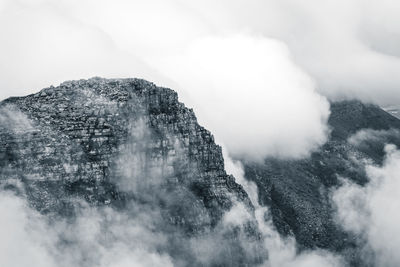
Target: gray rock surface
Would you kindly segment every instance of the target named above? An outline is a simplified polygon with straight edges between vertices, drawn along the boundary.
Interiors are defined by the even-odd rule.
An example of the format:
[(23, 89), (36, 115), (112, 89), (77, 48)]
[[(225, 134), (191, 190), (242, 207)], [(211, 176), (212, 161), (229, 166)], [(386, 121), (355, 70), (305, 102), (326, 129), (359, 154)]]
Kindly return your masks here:
[[(65, 82), (57, 87), (51, 87), (29, 96), (8, 99), (0, 103), (0, 178), (2, 187), (27, 197), (31, 206), (48, 216), (73, 217), (79, 207), (78, 202), (83, 200), (93, 206), (109, 206), (116, 210), (125, 211), (132, 205), (141, 207), (150, 213), (156, 210), (162, 215), (155, 228), (169, 236), (170, 246), (163, 249), (176, 258), (176, 263), (190, 261), (192, 266), (199, 264), (183, 240), (211, 233), (222, 236), (219, 255), (211, 258), (207, 264), (222, 266), (255, 264), (265, 258), (255, 221), (246, 223), (244, 230), (245, 249), (239, 240), (238, 229), (220, 230), (224, 213), (230, 210), (236, 202), (242, 203), (253, 213), (253, 207), (246, 193), (224, 169), (224, 163), (220, 146), (216, 145), (210, 132), (199, 125), (193, 112), (178, 101), (178, 95), (170, 89), (158, 87), (151, 83), (140, 79), (94, 79)], [(251, 253), (244, 251), (251, 247)]]

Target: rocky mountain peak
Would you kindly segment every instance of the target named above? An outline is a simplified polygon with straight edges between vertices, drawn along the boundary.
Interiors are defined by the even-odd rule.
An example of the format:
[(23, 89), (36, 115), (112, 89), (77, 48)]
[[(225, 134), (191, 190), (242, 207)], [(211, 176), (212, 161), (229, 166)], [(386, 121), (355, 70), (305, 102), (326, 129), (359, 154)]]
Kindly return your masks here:
[[(125, 212), (129, 211), (130, 206), (140, 207), (148, 213), (156, 211), (162, 216), (156, 223), (159, 230), (171, 238), (172, 246), (166, 250), (178, 249), (172, 255), (185, 248), (176, 239), (177, 234), (194, 238), (210, 231), (217, 235), (228, 235), (232, 238), (224, 238), (225, 248), (221, 249), (222, 254), (230, 254), (231, 261), (238, 262), (258, 261), (265, 257), (261, 253), (248, 256), (241, 243), (228, 241), (238, 238), (238, 230), (228, 233), (222, 226), (224, 214), (237, 203), (242, 203), (251, 214), (253, 207), (246, 193), (233, 177), (225, 173), (221, 147), (215, 144), (212, 134), (197, 123), (194, 113), (179, 102), (176, 92), (139, 79), (111, 79), (93, 78), (88, 80), (68, 81), (56, 87), (50, 87), (30, 96), (7, 99), (0, 104), (0, 185), (26, 196), (30, 205), (42, 213), (57, 216), (74, 216), (79, 208), (76, 204), (82, 201), (94, 207), (108, 207)], [(246, 243), (262, 247), (255, 221), (249, 221), (244, 230)], [(221, 258), (211, 259), (216, 265)], [(16, 131), (16, 125), (23, 127), (21, 131)]]

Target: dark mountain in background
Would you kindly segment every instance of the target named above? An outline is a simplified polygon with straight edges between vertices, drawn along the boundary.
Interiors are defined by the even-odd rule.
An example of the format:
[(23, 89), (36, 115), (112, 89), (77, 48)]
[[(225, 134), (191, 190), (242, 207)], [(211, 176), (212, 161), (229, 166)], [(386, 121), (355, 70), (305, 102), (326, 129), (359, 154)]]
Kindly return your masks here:
[(384, 110), (389, 113), (395, 117), (400, 119), (400, 106), (398, 105), (395, 105), (391, 106), (383, 107)]
[[(168, 245), (157, 247), (157, 252), (170, 254), (177, 266), (252, 266), (261, 263), (268, 257), (254, 215), (254, 208), (247, 194), (234, 178), (226, 174), (221, 149), (215, 142), (212, 134), (199, 125), (193, 112), (180, 103), (175, 92), (138, 79), (94, 79), (66, 82), (57, 87), (47, 88), (36, 94), (6, 100), (0, 103), (0, 185), (3, 190), (9, 190), (28, 200), (29, 205), (41, 213), (54, 218), (68, 218), (72, 220), (79, 214), (82, 201), (95, 208), (109, 207), (118, 212), (126, 214), (133, 221), (143, 214), (155, 217), (145, 226), (166, 237)], [(365, 266), (359, 251), (362, 241), (341, 229), (334, 221), (334, 207), (330, 200), (331, 190), (340, 185), (342, 179), (349, 179), (361, 185), (368, 181), (364, 167), (357, 159), (368, 159), (377, 164), (381, 164), (384, 156), (383, 146), (387, 143), (400, 144), (400, 121), (376, 106), (363, 104), (357, 101), (332, 102), (329, 122), (331, 133), (329, 141), (309, 158), (300, 160), (282, 160), (270, 158), (259, 164), (242, 159), (246, 178), (257, 183), (261, 205), (269, 207), (275, 227), (283, 235), (295, 235), (300, 250), (318, 248), (326, 249), (341, 254), (354, 266)], [(253, 216), (241, 225), (225, 224), (225, 214), (237, 205), (244, 207)], [(357, 135), (362, 130), (371, 131), (373, 139)], [(214, 245), (202, 254), (194, 248)]]
[[(384, 150), (385, 144), (390, 143), (400, 147), (400, 121), (377, 106), (356, 101), (344, 101), (331, 104), (331, 114), (328, 122), (331, 128), (330, 140), (309, 158), (300, 160), (290, 160), (266, 159), (264, 163), (260, 164), (244, 161), (246, 178), (253, 181), (258, 185), (261, 204), (271, 207), (273, 221), (279, 232), (284, 235), (294, 234), (299, 245), (306, 249), (318, 247), (335, 251), (344, 254), (356, 266), (366, 266), (358, 254), (358, 248), (362, 245), (357, 237), (344, 232), (334, 219), (334, 208), (330, 200), (330, 194), (333, 189), (341, 184), (340, 179), (348, 179), (363, 186), (368, 180), (365, 171), (365, 166), (359, 162), (368, 159), (374, 164), (381, 165), (385, 155)], [(365, 131), (370, 134), (356, 141), (350, 138), (360, 131)]]

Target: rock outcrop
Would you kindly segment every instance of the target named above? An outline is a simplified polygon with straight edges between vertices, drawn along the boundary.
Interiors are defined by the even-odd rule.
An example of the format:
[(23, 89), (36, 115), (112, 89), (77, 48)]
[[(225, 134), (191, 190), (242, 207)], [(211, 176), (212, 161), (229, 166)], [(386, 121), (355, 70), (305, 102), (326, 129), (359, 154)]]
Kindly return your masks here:
[[(220, 146), (216, 145), (210, 132), (199, 125), (193, 112), (178, 101), (178, 95), (170, 89), (158, 87), (151, 83), (140, 79), (94, 79), (65, 82), (57, 87), (50, 87), (29, 96), (8, 99), (0, 103), (0, 178), (2, 187), (16, 192), (27, 197), (29, 204), (42, 213), (53, 216), (74, 217), (78, 201), (84, 201), (93, 206), (108, 206), (123, 211), (130, 205), (142, 206), (149, 211), (158, 210), (162, 218), (156, 225), (170, 238), (169, 254), (176, 256), (177, 262), (190, 259), (192, 265), (197, 264), (190, 251), (182, 253), (187, 247), (178, 236), (193, 238), (219, 230), (225, 213), (237, 203), (243, 203), (251, 214), (253, 207), (246, 193), (224, 169), (224, 163)], [(238, 228), (216, 234), (224, 236), (220, 251), (223, 257), (210, 259), (209, 265), (245, 265), (262, 261), (266, 255), (257, 252), (257, 247), (262, 247), (255, 221), (245, 224), (244, 233), (246, 245), (254, 248), (250, 256), (239, 242)]]

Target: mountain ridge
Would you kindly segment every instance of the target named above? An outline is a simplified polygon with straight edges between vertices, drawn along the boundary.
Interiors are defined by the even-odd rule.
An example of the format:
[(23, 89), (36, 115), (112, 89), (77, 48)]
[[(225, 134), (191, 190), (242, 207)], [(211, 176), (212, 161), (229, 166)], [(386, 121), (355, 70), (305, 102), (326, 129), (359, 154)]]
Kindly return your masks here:
[[(151, 226), (168, 238), (172, 245), (158, 249), (171, 255), (176, 265), (213, 266), (250, 266), (262, 263), (268, 258), (254, 215), (254, 206), (243, 187), (236, 182), (234, 177), (226, 173), (221, 147), (215, 143), (213, 135), (198, 123), (194, 112), (179, 101), (176, 92), (141, 79), (105, 79), (97, 77), (87, 80), (67, 81), (24, 97), (13, 97), (0, 102), (0, 188), (10, 190), (27, 199), (31, 206), (45, 215), (73, 219), (80, 211), (82, 201), (93, 207), (109, 207), (119, 212), (129, 212), (132, 220), (138, 215), (131, 211), (132, 205), (150, 214), (161, 214)], [(261, 164), (242, 159), (246, 178), (258, 185), (259, 205), (269, 207), (274, 226), (282, 236), (295, 236), (299, 250), (322, 249), (342, 255), (351, 266), (369, 266), (362, 258), (361, 248), (363, 241), (340, 228), (333, 216), (335, 211), (330, 199), (331, 191), (341, 185), (341, 177), (361, 185), (368, 182), (364, 167), (351, 158), (367, 158), (378, 165), (383, 161), (385, 143), (400, 145), (400, 121), (377, 106), (352, 100), (331, 103), (331, 115), (328, 122), (331, 129), (330, 139), (307, 159), (287, 160), (268, 158)], [(243, 206), (253, 217), (242, 225), (226, 226), (225, 215), (238, 204)], [(213, 255), (200, 255), (188, 245), (204, 236), (221, 245)], [(361, 131), (372, 131), (374, 139), (365, 141), (356, 136)]]
[[(365, 171), (365, 165), (361, 161), (367, 159), (378, 166), (382, 164), (385, 157), (384, 147), (388, 143), (394, 144), (400, 147), (400, 120), (389, 114), (376, 105), (364, 103), (354, 100), (331, 103), (331, 115), (327, 123), (331, 129), (330, 139), (308, 158), (296, 160), (283, 160), (268, 158), (262, 163), (249, 162), (244, 159), (245, 177), (257, 184), (261, 203), (270, 207), (274, 223), (278, 231), (284, 235), (294, 235), (299, 245), (303, 249), (321, 248), (336, 252), (345, 256), (352, 266), (369, 266), (360, 251), (363, 241), (356, 236), (343, 230), (334, 217), (335, 207), (331, 199), (332, 191), (341, 186), (343, 179), (361, 185), (366, 184), (369, 180)], [(356, 142), (351, 139), (364, 131), (365, 135), (360, 135), (360, 140)], [(369, 140), (368, 134), (372, 136)]]
[[(79, 210), (75, 199), (83, 200), (93, 206), (107, 206), (124, 211), (131, 205), (138, 206), (150, 213), (155, 210), (162, 215), (155, 227), (170, 239), (172, 246), (163, 248), (176, 258), (177, 262), (192, 260), (193, 265), (201, 264), (192, 250), (179, 240), (181, 235), (189, 240), (210, 232), (217, 236), (221, 235), (221, 241), (224, 246), (220, 248), (220, 255), (213, 256), (207, 264), (228, 266), (234, 262), (240, 265), (262, 261), (265, 257), (255, 220), (247, 222), (243, 229), (236, 227), (227, 230), (220, 225), (224, 223), (224, 214), (238, 202), (243, 204), (251, 214), (254, 209), (246, 193), (233, 177), (225, 173), (221, 147), (215, 144), (212, 134), (198, 124), (193, 111), (179, 102), (176, 92), (139, 79), (94, 79), (64, 82), (58, 87), (46, 88), (37, 93), (25, 97), (11, 98), (0, 103), (0, 174), (2, 186), (26, 194), (29, 203), (41, 213), (72, 218)], [(240, 236), (247, 246), (256, 248), (251, 254), (247, 253), (241, 243), (235, 241)], [(29, 129), (14, 129), (19, 123), (24, 127), (29, 124)], [(22, 189), (15, 186), (16, 180), (22, 182)]]

